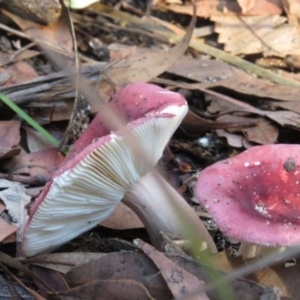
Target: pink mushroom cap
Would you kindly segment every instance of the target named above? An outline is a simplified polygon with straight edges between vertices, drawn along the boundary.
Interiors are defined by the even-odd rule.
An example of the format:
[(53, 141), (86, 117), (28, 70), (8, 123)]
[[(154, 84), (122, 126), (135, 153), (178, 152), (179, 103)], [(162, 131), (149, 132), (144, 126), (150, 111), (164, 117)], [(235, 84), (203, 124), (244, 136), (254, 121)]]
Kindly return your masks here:
[[(110, 215), (114, 208), (123, 198), (127, 191), (132, 191), (142, 178), (152, 170), (160, 158), (166, 145), (186, 114), (188, 109), (186, 101), (180, 94), (150, 84), (139, 83), (129, 85), (117, 92), (108, 106), (117, 114), (129, 121), (126, 126), (118, 130), (111, 132), (101, 114), (97, 115), (86, 131), (74, 145), (74, 149), (66, 158), (64, 163), (54, 174), (34, 203), (22, 235), (22, 250), (25, 256), (32, 256), (38, 253), (51, 251), (80, 234), (92, 228)], [(140, 148), (138, 152), (135, 148)]]
[(277, 144), (253, 147), (236, 156), (217, 163), (204, 169), (200, 174), (195, 189), (196, 196), (202, 206), (207, 210), (223, 233), (235, 239), (246, 242), (269, 246), (287, 246), (294, 245), (300, 242), (300, 145)]

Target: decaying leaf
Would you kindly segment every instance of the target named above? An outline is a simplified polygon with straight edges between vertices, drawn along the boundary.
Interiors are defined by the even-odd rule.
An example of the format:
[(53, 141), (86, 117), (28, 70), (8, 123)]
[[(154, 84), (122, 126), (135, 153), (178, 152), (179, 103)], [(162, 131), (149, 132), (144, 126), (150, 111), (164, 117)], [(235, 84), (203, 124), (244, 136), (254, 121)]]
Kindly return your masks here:
[[(200, 0), (196, 1), (197, 9), (197, 16), (207, 18), (213, 15), (226, 14), (231, 14), (240, 13), (241, 11), (240, 7), (236, 1), (226, 0)], [(180, 5), (171, 3), (168, 4), (170, 5), (166, 5), (162, 2), (157, 3), (158, 7), (160, 7), (179, 13), (193, 15), (193, 9), (190, 3), (184, 5)]]
[(247, 54), (262, 53), (266, 56), (276, 55), (274, 56), (284, 57), (287, 55), (300, 55), (300, 38), (297, 26), (285, 24), (287, 18), (276, 15), (249, 16), (245, 17), (231, 16), (222, 16), (215, 16), (211, 18), (216, 24), (215, 30), (219, 35), (218, 41), (225, 44), (225, 50), (234, 54)]
[(276, 14), (280, 15), (282, 12), (282, 4), (280, 0), (237, 0), (242, 10), (242, 14), (245, 15), (253, 15)]
[(65, 253), (58, 253), (42, 254), (38, 255), (33, 258), (28, 258), (26, 261), (31, 264), (44, 267), (48, 269), (57, 271), (64, 274), (68, 272), (75, 267), (86, 264), (91, 260), (95, 261), (95, 260), (107, 255), (109, 255), (104, 253), (78, 252), (74, 252), (70, 253), (69, 252)]
[(30, 197), (26, 195), (25, 191), (25, 187), (21, 184), (16, 182), (12, 182), (1, 178), (0, 183), (0, 198), (4, 204), (7, 211), (7, 216), (10, 223), (21, 228), (24, 226), (26, 218), (25, 208), (30, 201)]
[[(18, 227), (10, 224), (1, 217), (0, 218), (0, 242), (1, 242), (5, 239), (10, 236), (14, 233), (19, 229)], [(0, 203), (0, 213), (1, 213), (5, 210), (5, 206), (4, 205)]]
[(0, 275), (0, 291), (1, 299), (4, 300), (9, 300), (18, 298), (26, 300), (42, 300), (40, 299), (35, 299), (19, 285), (14, 282), (10, 279), (5, 278), (3, 275)]
[(72, 40), (67, 27), (65, 23), (60, 20), (59, 21), (47, 26), (39, 25), (33, 22), (23, 19), (18, 16), (8, 12), (4, 13), (15, 22), (23, 31), (27, 35), (34, 40), (39, 43), (45, 44), (54, 49), (60, 50), (64, 55), (72, 53)]
[(119, 203), (115, 208), (108, 218), (101, 222), (100, 224), (103, 226), (117, 230), (131, 229), (136, 228), (143, 228), (144, 226), (143, 224), (136, 214), (127, 206), (122, 203)]
[(174, 263), (170, 260), (162, 253), (158, 251), (150, 245), (146, 243), (141, 240), (135, 240), (134, 242), (155, 264), (159, 270), (162, 276), (165, 280), (170, 290), (175, 298), (179, 297), (188, 296), (189, 299), (194, 300), (207, 300), (209, 299), (203, 290), (204, 282), (200, 280), (196, 277)]
[(19, 154), (21, 150), (19, 147), (17, 147), (20, 141), (20, 122), (18, 121), (1, 121), (0, 124), (0, 158), (6, 158), (14, 156)]
[(29, 153), (22, 152), (19, 156), (17, 156), (6, 162), (2, 165), (8, 170), (9, 170), (11, 175), (21, 174), (25, 174), (34, 177), (39, 184), (44, 184), (50, 178), (52, 174), (58, 167), (62, 163), (64, 159), (63, 155), (59, 153), (56, 148), (48, 148), (37, 152)]
[(107, 254), (104, 256), (97, 259), (94, 259), (87, 263), (73, 269), (66, 274), (66, 280), (72, 287), (81, 285), (89, 282), (101, 280), (118, 280), (129, 279), (138, 282), (146, 288), (153, 298), (165, 300), (170, 299), (172, 296), (157, 268), (144, 254), (136, 252), (113, 252)]
[(264, 145), (265, 144), (272, 144), (277, 142), (279, 131), (277, 127), (273, 125), (270, 121), (264, 118), (254, 118), (241, 116), (231, 115), (223, 115), (216, 120), (223, 122), (229, 121), (234, 122), (246, 122), (246, 121), (255, 123), (257, 125), (247, 128), (242, 128), (238, 129), (238, 128), (233, 129), (228, 127), (228, 131), (232, 133), (235, 132), (242, 132), (247, 140), (251, 142)]
[(120, 280), (104, 280), (94, 281), (80, 286), (60, 293), (58, 294), (63, 297), (64, 300), (84, 299), (88, 299), (95, 300), (101, 298), (101, 300), (109, 300), (113, 299), (124, 300), (154, 300), (149, 294), (144, 286), (132, 280), (124, 279)]

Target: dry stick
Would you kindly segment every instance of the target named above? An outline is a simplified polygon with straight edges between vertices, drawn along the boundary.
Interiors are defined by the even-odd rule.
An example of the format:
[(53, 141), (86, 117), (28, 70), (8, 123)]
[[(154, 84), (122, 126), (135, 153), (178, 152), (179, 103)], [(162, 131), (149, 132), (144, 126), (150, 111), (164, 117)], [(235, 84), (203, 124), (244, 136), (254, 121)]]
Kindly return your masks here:
[(26, 266), (22, 264), (22, 263), (10, 256), (0, 251), (0, 263), (1, 263), (5, 264), (22, 272), (34, 279), (36, 280), (45, 286), (60, 299), (63, 300), (52, 287), (41, 279)]
[(78, 56), (78, 50), (76, 38), (73, 23), (70, 16), (70, 12), (68, 8), (64, 4), (63, 0), (59, 0), (62, 7), (62, 15), (66, 21), (72, 39), (74, 55), (75, 65), (76, 70), (75, 87), (75, 96), (74, 100), (73, 109), (68, 125), (62, 138), (59, 144), (58, 150), (62, 152), (67, 152), (70, 145), (74, 143), (83, 132), (85, 130), (85, 126), (89, 123), (89, 119), (88, 115), (90, 111), (90, 106), (84, 97), (81, 93), (79, 88), (80, 72), (80, 62)]
[[(41, 76), (26, 82), (15, 84), (10, 86), (0, 87), (0, 91), (8, 97), (15, 103), (19, 105), (24, 105), (30, 103), (34, 101), (46, 101), (54, 103), (60, 101), (65, 100), (68, 98), (74, 98), (75, 94), (74, 89), (72, 83), (70, 83), (69, 76), (73, 76), (76, 74), (76, 70), (72, 68), (68, 74), (66, 71), (62, 71), (49, 75)], [(104, 72), (105, 68), (109, 67), (111, 64), (103, 63), (99, 63), (96, 65), (89, 65), (83, 66), (81, 70), (81, 74), (88, 78), (89, 82), (97, 82), (98, 76)]]
[(17, 175), (11, 175), (4, 173), (0, 173), (0, 179), (4, 179), (16, 182), (22, 183), (28, 185), (41, 185), (42, 183), (37, 180), (35, 176), (31, 176)]
[(29, 288), (27, 288), (27, 286), (23, 284), (23, 282), (17, 277), (7, 268), (1, 263), (0, 264), (1, 268), (15, 280), (19, 285), (33, 297), (34, 297), (35, 300), (46, 300), (45, 298), (40, 295), (36, 292)]

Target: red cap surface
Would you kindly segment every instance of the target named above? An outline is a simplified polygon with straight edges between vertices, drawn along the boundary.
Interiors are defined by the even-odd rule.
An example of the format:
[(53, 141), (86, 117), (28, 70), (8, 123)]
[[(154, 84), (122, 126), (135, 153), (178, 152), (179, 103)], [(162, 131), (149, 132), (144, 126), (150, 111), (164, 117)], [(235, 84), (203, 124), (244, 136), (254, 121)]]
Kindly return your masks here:
[(254, 147), (232, 158), (217, 163), (205, 169), (201, 172), (196, 185), (195, 193), (200, 203), (210, 214), (224, 234), (241, 241), (270, 246), (284, 246), (293, 245), (300, 242), (300, 145), (267, 145)]

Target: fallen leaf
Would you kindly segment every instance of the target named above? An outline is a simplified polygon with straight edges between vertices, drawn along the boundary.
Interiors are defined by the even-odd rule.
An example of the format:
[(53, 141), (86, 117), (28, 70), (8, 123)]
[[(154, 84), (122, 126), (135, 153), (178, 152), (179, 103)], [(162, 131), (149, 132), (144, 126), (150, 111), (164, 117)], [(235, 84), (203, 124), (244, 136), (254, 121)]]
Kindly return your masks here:
[(180, 127), (181, 128), (188, 134), (191, 135), (197, 135), (202, 134), (208, 130), (209, 129), (227, 128), (246, 127), (253, 126), (254, 124), (255, 123), (251, 120), (244, 121), (238, 122), (230, 120), (217, 122), (213, 121), (209, 121), (201, 117), (190, 111), (189, 111), (186, 116), (183, 120)]
[[(254, 107), (250, 105), (235, 99), (231, 97), (220, 94), (213, 91), (207, 90), (206, 93), (216, 96), (219, 95), (218, 97), (223, 100), (215, 100), (218, 101), (214, 103), (215, 107), (209, 107), (208, 110), (213, 111), (222, 111), (221, 107), (223, 106), (229, 108), (230, 106), (232, 111), (248, 112), (249, 113), (264, 116), (283, 126), (291, 126), (296, 128), (300, 128), (300, 114), (290, 111), (274, 111), (262, 110)], [(228, 103), (220, 103), (224, 101)]]
[(20, 52), (15, 51), (11, 51), (4, 53), (5, 52), (0, 52), (0, 67), (6, 66), (7, 69), (8, 65), (17, 61), (25, 60), (36, 56), (41, 54), (37, 51), (36, 50), (24, 49)]
[[(262, 101), (269, 101), (270, 98), (285, 101), (299, 101), (300, 95), (299, 88), (291, 87), (288, 88), (282, 85), (274, 84), (267, 80), (258, 78), (224, 62), (218, 60), (202, 59), (196, 59), (192, 57), (183, 56), (166, 72), (173, 74), (203, 83), (198, 86), (202, 88), (224, 87), (247, 95), (254, 95), (261, 98)], [(188, 85), (182, 86), (181, 83), (176, 83), (183, 88), (191, 88), (192, 85), (196, 89), (197, 89), (197, 84), (186, 86)]]
[(29, 36), (35, 41), (52, 47), (62, 51), (65, 55), (69, 53), (69, 54), (73, 53), (73, 46), (71, 36), (67, 27), (62, 17), (56, 22), (52, 24), (47, 26), (38, 24), (22, 18), (7, 11), (5, 11), (5, 15), (7, 16), (21, 28), (23, 32)]
[[(26, 211), (25, 207), (30, 203), (31, 198), (25, 194), (25, 187), (21, 184), (17, 182), (12, 182), (1, 178), (0, 183), (0, 198), (4, 204), (6, 209), (12, 225), (18, 226), (19, 228), (23, 228), (26, 220)], [(19, 241), (20, 236), (16, 238)]]
[(217, 119), (217, 121), (224, 122), (237, 122), (235, 123), (242, 122), (252, 122), (257, 125), (247, 128), (243, 128), (237, 129), (228, 128), (227, 130), (232, 133), (235, 132), (242, 132), (247, 140), (251, 142), (264, 145), (265, 144), (273, 144), (277, 142), (278, 134), (279, 136), (279, 131), (277, 127), (273, 125), (270, 121), (263, 118), (254, 118), (242, 116), (230, 115), (223, 115)]
[(110, 300), (114, 299), (123, 300), (154, 300), (149, 294), (144, 286), (134, 281), (126, 279), (121, 280), (102, 280), (96, 281), (62, 292), (58, 293), (64, 300), (85, 299), (95, 300), (101, 298), (101, 300)]
[(119, 280), (128, 279), (141, 283), (149, 291), (150, 295), (156, 299), (165, 300), (170, 299), (172, 295), (169, 291), (164, 281), (157, 268), (149, 258), (142, 253), (136, 252), (127, 252), (115, 252), (109, 253), (104, 256), (97, 259), (94, 259), (87, 263), (78, 267), (74, 268), (67, 273), (65, 277), (70, 286), (76, 286), (88, 283), (89, 282), (108, 279), (111, 280)]
[(21, 150), (21, 149), (17, 147), (19, 145), (20, 139), (20, 122), (18, 121), (1, 121), (0, 124), (0, 158), (6, 158), (14, 156), (19, 154)]
[(280, 15), (282, 12), (282, 4), (280, 0), (237, 0), (242, 10), (242, 14), (245, 15), (253, 15), (276, 14)]
[(293, 24), (297, 26), (299, 25), (298, 20), (298, 19), (300, 15), (300, 4), (298, 0), (282, 0), (282, 3), (285, 11), (288, 16), (290, 25), (291, 24)]
[(38, 75), (34, 69), (34, 68), (30, 66), (27, 62), (23, 61), (18, 61), (16, 62), (7, 66), (3, 67), (0, 68), (0, 73), (7, 74), (9, 77), (5, 82), (3, 85), (8, 86), (22, 82), (27, 81), (31, 79), (35, 79)]
[(57, 271), (64, 274), (68, 272), (75, 267), (81, 265), (88, 263), (91, 260), (95, 260), (109, 254), (104, 253), (78, 252), (66, 253), (60, 253), (40, 254), (32, 258), (26, 258), (26, 262), (49, 269)]
[[(240, 8), (236, 1), (226, 0), (196, 0), (197, 10), (197, 16), (207, 18), (213, 15), (226, 14), (233, 14), (242, 12)], [(156, 4), (158, 7), (178, 13), (192, 15), (192, 4), (179, 5), (175, 4), (165, 5), (162, 1)]]
[(216, 132), (219, 137), (224, 137), (226, 140), (228, 145), (235, 148), (242, 148), (243, 146), (243, 142), (242, 142), (244, 138), (240, 135), (232, 133), (229, 132), (224, 129), (217, 129)]
[[(42, 267), (34, 265), (31, 265), (31, 269), (34, 274), (40, 279), (45, 282), (50, 286), (51, 286), (53, 290), (58, 291), (63, 291), (69, 289), (69, 287), (66, 281), (61, 273), (57, 271), (52, 270)], [(40, 293), (43, 297), (47, 297), (47, 292), (51, 292), (48, 288), (39, 281), (33, 279), (33, 280), (35, 284), (38, 288)]]
[(0, 275), (0, 291), (1, 299), (4, 300), (18, 299), (31, 300), (41, 300), (39, 299), (35, 299), (26, 291), (25, 291), (23, 287), (16, 283), (12, 280), (7, 278), (2, 275)]
[[(5, 239), (10, 236), (14, 233), (19, 229), (17, 226), (11, 225), (5, 221), (1, 216), (0, 219), (0, 242), (1, 242)], [(0, 203), (0, 213), (1, 213), (5, 210), (5, 206), (4, 205)]]
[(14, 175), (23, 174), (21, 175), (27, 174), (30, 176), (35, 177), (36, 181), (40, 182), (40, 184), (43, 184), (51, 178), (52, 174), (59, 166), (64, 160), (64, 156), (58, 152), (57, 148), (48, 148), (37, 152), (29, 153), (22, 152), (19, 156), (14, 157), (7, 162), (3, 163), (3, 167), (7, 170), (9, 170), (10, 174)]
[(99, 224), (101, 225), (112, 229), (119, 230), (138, 228), (144, 228), (143, 224), (136, 214), (128, 207), (124, 204), (123, 203), (119, 203), (115, 208), (108, 218), (107, 218)]
[(170, 260), (162, 253), (158, 251), (153, 247), (139, 239), (134, 240), (134, 242), (156, 265), (171, 291), (174, 297), (177, 298), (188, 296), (188, 299), (195, 300), (209, 300), (209, 299), (203, 290), (204, 286), (204, 282), (200, 280), (196, 277), (185, 270)]
[[(23, 126), (23, 128), (26, 132), (27, 147), (31, 153), (40, 151), (41, 150), (49, 148), (53, 145), (49, 142), (44, 136), (44, 135), (38, 132), (31, 127), (27, 126)], [(50, 133), (51, 133), (49, 130), (47, 131)]]
[(300, 39), (298, 29), (299, 28), (293, 25), (285, 24), (287, 18), (277, 15), (263, 15), (261, 16), (249, 16), (245, 17), (231, 16), (213, 16), (212, 21), (216, 22), (215, 30), (219, 35), (218, 42), (225, 44), (225, 51), (229, 52), (235, 55), (242, 54), (249, 54), (262, 53), (266, 56), (275, 56), (284, 57), (287, 55), (300, 55)]

